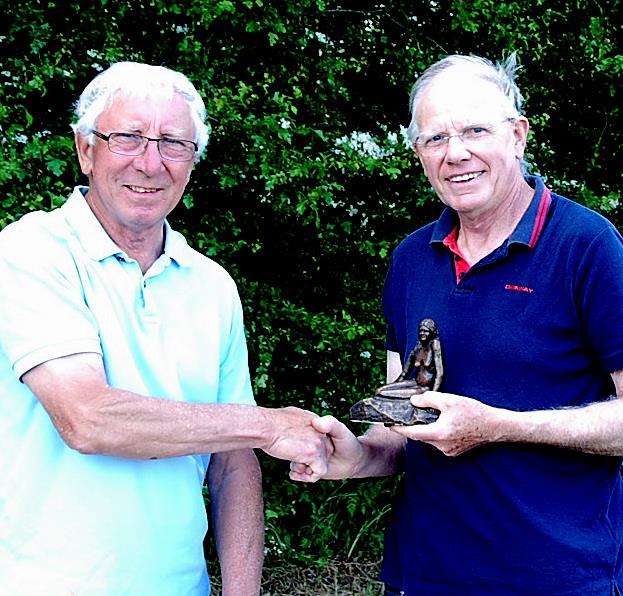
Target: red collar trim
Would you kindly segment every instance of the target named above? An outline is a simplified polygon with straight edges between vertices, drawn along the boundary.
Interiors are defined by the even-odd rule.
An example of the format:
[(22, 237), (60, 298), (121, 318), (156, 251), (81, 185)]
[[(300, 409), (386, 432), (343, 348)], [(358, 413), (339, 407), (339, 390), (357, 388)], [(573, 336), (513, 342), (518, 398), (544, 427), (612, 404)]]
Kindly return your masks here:
[(529, 243), (530, 248), (534, 248), (539, 238), (544, 227), (547, 214), (552, 200), (551, 197), (551, 191), (545, 186), (541, 199)]
[(453, 255), (453, 261), (455, 270), (456, 282), (458, 285), (462, 278), (469, 270), (470, 266), (462, 254), (458, 246), (458, 225), (453, 228), (453, 230), (442, 240), (443, 244), (450, 250)]

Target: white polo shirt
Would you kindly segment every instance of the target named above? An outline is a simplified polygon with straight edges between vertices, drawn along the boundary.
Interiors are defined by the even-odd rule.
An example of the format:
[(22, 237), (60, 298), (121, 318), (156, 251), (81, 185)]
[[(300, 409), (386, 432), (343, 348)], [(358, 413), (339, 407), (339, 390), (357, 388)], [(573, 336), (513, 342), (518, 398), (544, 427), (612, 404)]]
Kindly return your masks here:
[(81, 454), (66, 446), (39, 402), (19, 378), (30, 369), (47, 360), (86, 351), (102, 354), (109, 385), (146, 395), (188, 402), (253, 404), (240, 302), (234, 282), (222, 267), (190, 248), (182, 236), (166, 225), (165, 252), (143, 276), (138, 263), (126, 256), (111, 240), (86, 204), (83, 187), (76, 189), (60, 210), (30, 213), (0, 232), (0, 592), (13, 595), (160, 596), (204, 595), (210, 593), (202, 547), (207, 524), (202, 487), (210, 455), (180, 457), (150, 461)]

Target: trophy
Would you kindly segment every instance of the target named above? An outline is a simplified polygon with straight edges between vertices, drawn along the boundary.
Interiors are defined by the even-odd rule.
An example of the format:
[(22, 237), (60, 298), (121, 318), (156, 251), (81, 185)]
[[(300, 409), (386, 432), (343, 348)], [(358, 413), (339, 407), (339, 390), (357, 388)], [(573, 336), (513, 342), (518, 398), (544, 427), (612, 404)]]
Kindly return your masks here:
[(433, 320), (427, 318), (420, 322), (418, 330), (419, 341), (406, 359), (403, 370), (394, 382), (379, 387), (373, 397), (358, 401), (350, 408), (350, 419), (354, 422), (380, 422), (386, 426), (426, 424), (436, 421), (441, 412), (433, 408), (417, 408), (410, 403), (411, 396), (430, 390), (439, 390), (443, 375), (443, 367), (441, 355), (441, 347), (436, 324)]

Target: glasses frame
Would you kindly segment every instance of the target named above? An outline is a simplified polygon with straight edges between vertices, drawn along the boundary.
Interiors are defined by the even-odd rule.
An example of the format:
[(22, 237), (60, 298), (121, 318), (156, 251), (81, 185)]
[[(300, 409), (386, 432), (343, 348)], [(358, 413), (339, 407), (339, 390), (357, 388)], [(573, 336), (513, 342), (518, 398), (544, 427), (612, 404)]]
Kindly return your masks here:
[[(500, 121), (492, 123), (473, 124), (464, 128), (462, 132), (454, 134), (436, 133), (432, 135), (425, 135), (429, 138), (435, 136), (440, 135), (441, 137), (439, 144), (432, 146), (426, 146), (425, 142), (419, 142), (421, 137), (419, 136), (413, 141), (414, 149), (417, 145), (418, 150), (424, 155), (433, 155), (444, 152), (447, 149), (450, 139), (455, 137), (460, 139), (465, 146), (469, 146), (469, 141), (466, 142), (463, 137), (467, 132), (470, 129), (481, 127), (484, 128), (498, 126), (507, 122), (517, 122), (517, 117), (507, 117)], [(494, 136), (496, 131), (492, 131), (489, 136)]]
[[(192, 161), (195, 157), (198, 150), (198, 144), (193, 141), (185, 139), (153, 138), (133, 133), (112, 132), (107, 135), (91, 128), (90, 132), (102, 140), (106, 142), (108, 149), (113, 153), (118, 155), (133, 156), (133, 157), (142, 155), (146, 152), (149, 142), (155, 142), (157, 146), (160, 157), (165, 160), (170, 161), (183, 163), (184, 162)], [(194, 148), (194, 153), (186, 159), (176, 159), (163, 155), (161, 145), (162, 141), (169, 141), (185, 143), (190, 143)], [(110, 139), (117, 136), (141, 138), (143, 145), (137, 153), (123, 153), (112, 149), (110, 145)]]

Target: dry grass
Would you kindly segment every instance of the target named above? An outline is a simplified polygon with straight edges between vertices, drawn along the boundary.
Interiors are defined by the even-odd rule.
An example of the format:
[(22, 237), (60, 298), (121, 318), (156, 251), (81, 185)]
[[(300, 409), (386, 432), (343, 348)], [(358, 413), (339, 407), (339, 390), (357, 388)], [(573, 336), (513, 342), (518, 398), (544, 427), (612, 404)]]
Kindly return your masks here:
[[(303, 567), (299, 565), (267, 562), (264, 568), (261, 595), (266, 596), (379, 596), (383, 593), (382, 585), (378, 580), (379, 563), (374, 561), (332, 561), (323, 566)], [(212, 573), (213, 596), (220, 596), (220, 585), (218, 576)]]

